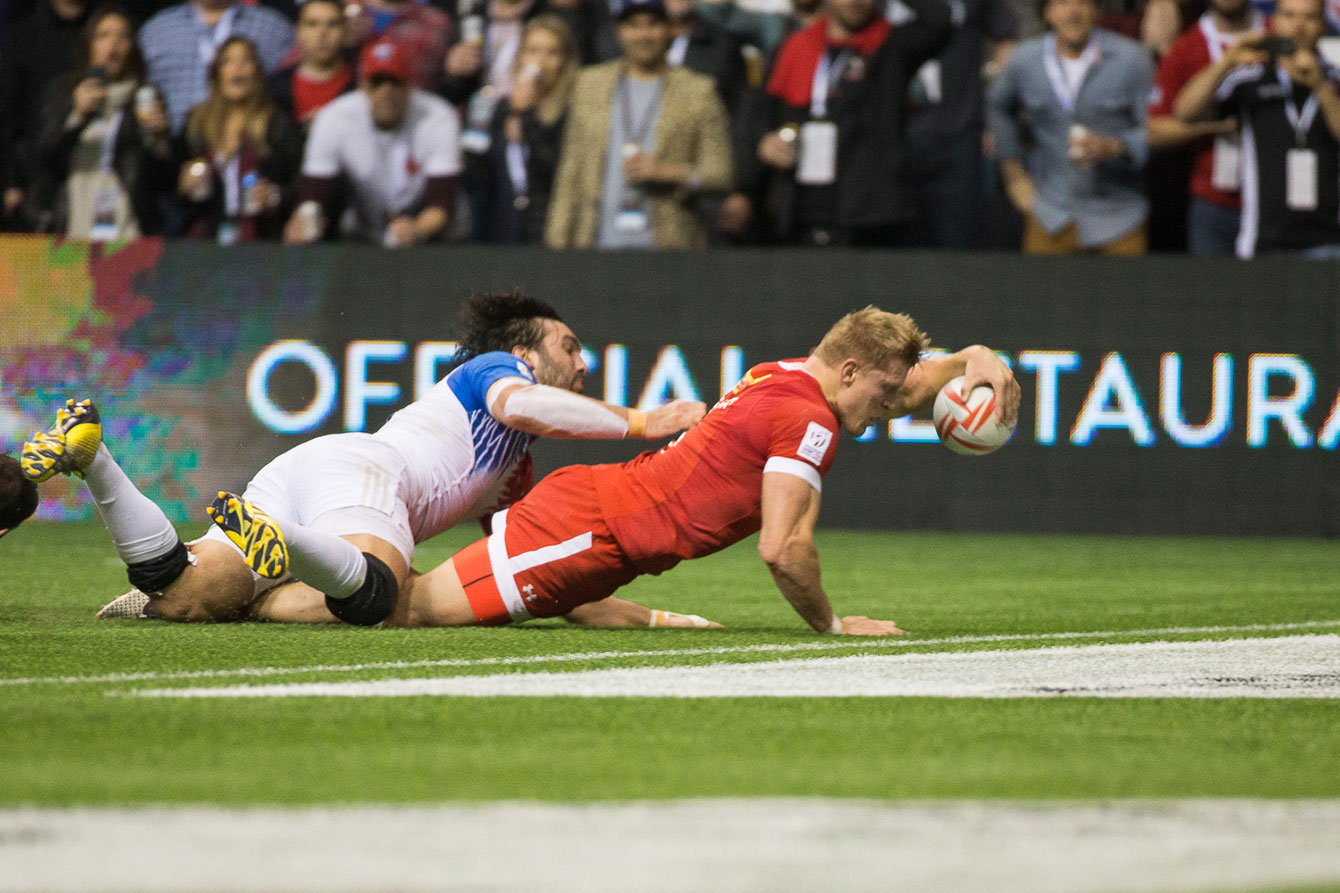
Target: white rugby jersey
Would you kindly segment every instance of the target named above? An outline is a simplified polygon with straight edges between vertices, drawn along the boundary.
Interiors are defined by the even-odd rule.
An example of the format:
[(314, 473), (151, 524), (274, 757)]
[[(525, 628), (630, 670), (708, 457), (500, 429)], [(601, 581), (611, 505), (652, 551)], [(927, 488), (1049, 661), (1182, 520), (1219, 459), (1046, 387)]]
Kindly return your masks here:
[(486, 397), (490, 387), (500, 379), (515, 378), (535, 382), (533, 371), (525, 362), (506, 352), (487, 352), (460, 365), (419, 400), (397, 412), (372, 436), (393, 446), (407, 462), (398, 493), (407, 505), (415, 543), (424, 541), (465, 520), (480, 518), (520, 496), (530, 474), (528, 447), (535, 437), (500, 424), (488, 411)]

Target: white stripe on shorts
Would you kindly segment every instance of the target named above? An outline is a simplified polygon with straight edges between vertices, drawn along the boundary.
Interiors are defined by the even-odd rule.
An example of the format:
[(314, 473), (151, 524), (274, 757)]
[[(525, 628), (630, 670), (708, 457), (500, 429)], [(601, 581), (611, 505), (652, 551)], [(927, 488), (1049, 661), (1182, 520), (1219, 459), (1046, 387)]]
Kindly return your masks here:
[(486, 543), (495, 583), (513, 622), (522, 622), (532, 618), (521, 596), (515, 580), (515, 575), (526, 570), (571, 556), (592, 548), (594, 535), (589, 531), (557, 544), (546, 546), (512, 557), (507, 556), (505, 541), (507, 508), (492, 515), (492, 534)]
[(532, 618), (520, 596), (506, 551), (505, 542), (507, 508), (492, 515), (492, 532), (487, 541), (487, 549), (493, 571), (494, 580), (509, 615), (514, 622), (522, 622)]

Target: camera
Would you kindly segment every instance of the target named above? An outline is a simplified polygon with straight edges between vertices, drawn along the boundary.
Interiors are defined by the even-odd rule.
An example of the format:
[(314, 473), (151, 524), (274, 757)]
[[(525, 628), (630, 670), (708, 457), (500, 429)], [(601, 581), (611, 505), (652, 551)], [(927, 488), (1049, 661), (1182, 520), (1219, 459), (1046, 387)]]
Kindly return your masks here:
[(1297, 45), (1292, 39), (1269, 34), (1262, 40), (1261, 49), (1273, 57), (1284, 57), (1291, 56), (1297, 51)]

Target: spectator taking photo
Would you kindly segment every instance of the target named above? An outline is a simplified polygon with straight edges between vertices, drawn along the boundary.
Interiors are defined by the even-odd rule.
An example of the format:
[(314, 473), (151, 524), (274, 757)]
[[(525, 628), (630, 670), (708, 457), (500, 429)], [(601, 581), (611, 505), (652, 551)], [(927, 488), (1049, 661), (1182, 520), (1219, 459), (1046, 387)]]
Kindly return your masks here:
[(1322, 0), (1280, 0), (1271, 19), (1272, 37), (1257, 33), (1241, 39), (1217, 61), (1186, 83), (1173, 109), (1187, 123), (1236, 114), (1243, 132), (1242, 216), (1235, 251), (1241, 259), (1261, 253), (1301, 252), (1312, 257), (1340, 257), (1340, 160), (1340, 97), (1336, 84), (1340, 75), (1317, 54), (1317, 43), (1325, 29)]
[(134, 41), (134, 27), (125, 13), (110, 7), (95, 11), (88, 20), (80, 44), (80, 65), (51, 84), (41, 104), (41, 123), (34, 162), (38, 171), (30, 195), (30, 216), (39, 231), (98, 241), (119, 241), (160, 232), (159, 194), (170, 191), (174, 167), (165, 107), (155, 88), (144, 83), (144, 62)]

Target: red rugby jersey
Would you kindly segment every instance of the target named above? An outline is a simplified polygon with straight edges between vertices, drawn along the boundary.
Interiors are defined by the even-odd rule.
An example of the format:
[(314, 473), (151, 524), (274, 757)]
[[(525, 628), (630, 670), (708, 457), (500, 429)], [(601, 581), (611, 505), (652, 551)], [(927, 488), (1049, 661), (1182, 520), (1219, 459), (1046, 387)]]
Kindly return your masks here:
[(835, 458), (838, 422), (816, 379), (803, 368), (803, 359), (759, 364), (692, 429), (662, 449), (643, 454), (624, 464), (593, 467), (597, 500), (608, 527), (632, 563), (643, 573), (660, 573), (684, 559), (709, 555), (761, 529), (761, 488), (764, 469), (793, 473), (810, 481), (816, 489)]

